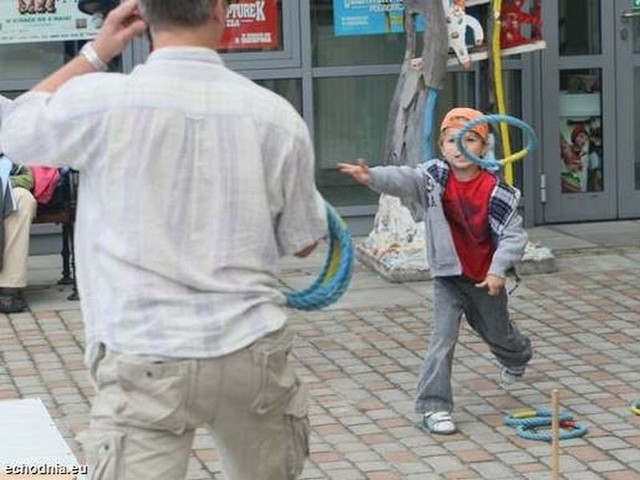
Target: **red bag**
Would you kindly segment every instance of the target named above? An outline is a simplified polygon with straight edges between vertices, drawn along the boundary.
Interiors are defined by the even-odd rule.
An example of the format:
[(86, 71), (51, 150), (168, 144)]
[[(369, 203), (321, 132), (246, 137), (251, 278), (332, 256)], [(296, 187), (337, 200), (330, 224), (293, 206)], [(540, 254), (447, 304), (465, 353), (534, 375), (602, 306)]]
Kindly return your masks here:
[(46, 205), (51, 199), (57, 186), (60, 182), (60, 174), (57, 167), (41, 166), (33, 166), (31, 167), (34, 179), (34, 185), (33, 194), (39, 204)]

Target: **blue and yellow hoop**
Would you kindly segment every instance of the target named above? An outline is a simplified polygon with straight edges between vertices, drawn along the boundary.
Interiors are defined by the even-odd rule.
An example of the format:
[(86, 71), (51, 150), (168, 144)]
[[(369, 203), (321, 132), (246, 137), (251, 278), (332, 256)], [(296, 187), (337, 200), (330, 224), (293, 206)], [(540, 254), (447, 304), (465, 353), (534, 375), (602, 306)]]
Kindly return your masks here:
[[(463, 128), (461, 128), (456, 137), (456, 145), (459, 151), (469, 160), (490, 171), (497, 171), (506, 166), (524, 158), (531, 153), (537, 148), (537, 137), (532, 127), (525, 122), (515, 117), (499, 114), (488, 114), (466, 123)], [(523, 132), (526, 138), (526, 146), (521, 150), (511, 154), (502, 159), (496, 159), (493, 145), (489, 146), (486, 156), (481, 158), (469, 152), (464, 146), (463, 141), (464, 135), (478, 125), (486, 123), (495, 123), (511, 125), (520, 128)]]
[(305, 311), (321, 309), (338, 301), (349, 286), (352, 275), (354, 254), (351, 236), (345, 223), (332, 206), (327, 203), (327, 215), (329, 231), (329, 247), (327, 255), (322, 271), (314, 282), (304, 290), (289, 292), (285, 293), (287, 305), (292, 308)]
[[(513, 414), (509, 415), (504, 418), (504, 425), (516, 428), (518, 436), (525, 439), (532, 440), (551, 442), (553, 438), (550, 429), (542, 429), (542, 427), (551, 427), (552, 423), (552, 413), (551, 409), (542, 408)], [(558, 436), (559, 440), (564, 440), (582, 437), (588, 432), (588, 428), (584, 425), (579, 424), (573, 420), (572, 415), (567, 412), (560, 412), (558, 416), (560, 431)]]

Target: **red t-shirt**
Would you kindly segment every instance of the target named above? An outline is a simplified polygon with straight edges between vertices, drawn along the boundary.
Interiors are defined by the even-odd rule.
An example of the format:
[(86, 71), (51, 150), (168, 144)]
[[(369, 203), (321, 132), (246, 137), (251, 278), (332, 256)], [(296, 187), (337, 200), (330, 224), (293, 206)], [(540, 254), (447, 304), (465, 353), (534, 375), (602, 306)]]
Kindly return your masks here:
[(462, 266), (463, 274), (472, 280), (480, 282), (486, 278), (495, 249), (493, 245), (488, 215), (490, 196), (497, 182), (497, 177), (481, 169), (478, 175), (469, 181), (461, 181), (456, 178), (454, 173), (450, 172), (443, 197), (443, 203), (444, 213), (450, 226), (456, 251)]

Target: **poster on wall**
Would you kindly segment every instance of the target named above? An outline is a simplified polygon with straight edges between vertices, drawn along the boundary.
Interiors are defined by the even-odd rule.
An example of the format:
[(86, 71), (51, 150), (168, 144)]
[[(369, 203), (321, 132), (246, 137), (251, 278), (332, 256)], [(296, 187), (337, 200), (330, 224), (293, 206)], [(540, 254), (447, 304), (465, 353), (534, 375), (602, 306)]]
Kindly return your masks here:
[(560, 145), (561, 171), (561, 190), (563, 194), (594, 192), (604, 191), (603, 166), (604, 161), (603, 153), (602, 119), (600, 105), (600, 92), (596, 93), (564, 94), (560, 96)]
[(280, 49), (280, 42), (279, 27), (280, 21), (279, 17), (278, 0), (238, 0), (228, 6), (226, 27), (219, 50), (227, 51), (240, 50), (267, 50)]
[(404, 9), (403, 0), (333, 0), (334, 8), (334, 36), (387, 34), (392, 33), (400, 33), (404, 31), (404, 22), (403, 15)]
[(101, 25), (101, 19), (81, 12), (78, 7), (78, 0), (0, 0), (0, 44), (76, 40), (83, 40), (95, 37)]

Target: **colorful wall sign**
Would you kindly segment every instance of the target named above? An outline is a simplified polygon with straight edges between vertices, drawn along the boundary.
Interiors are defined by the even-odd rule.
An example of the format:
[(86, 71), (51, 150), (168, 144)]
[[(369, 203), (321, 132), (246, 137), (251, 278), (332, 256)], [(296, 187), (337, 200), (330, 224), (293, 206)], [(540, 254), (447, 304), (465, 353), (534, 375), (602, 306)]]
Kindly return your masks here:
[[(333, 0), (334, 10), (334, 36), (387, 34), (404, 32), (404, 7), (403, 0)], [(416, 19), (415, 29), (420, 32), (424, 31), (425, 25), (424, 16), (418, 15)]]
[(227, 12), (226, 29), (222, 41), (220, 49), (224, 51), (237, 50), (253, 50), (280, 49), (280, 39), (279, 28), (280, 22), (278, 4), (277, 0), (238, 0), (234, 3), (230, 4)]
[(404, 7), (402, 0), (333, 0), (334, 8), (334, 36), (359, 35), (367, 35), (391, 33), (399, 33), (404, 31), (403, 15)]
[(93, 38), (97, 33), (101, 25), (101, 21), (81, 12), (78, 8), (78, 0), (0, 0), (0, 44), (54, 41), (79, 40)]

